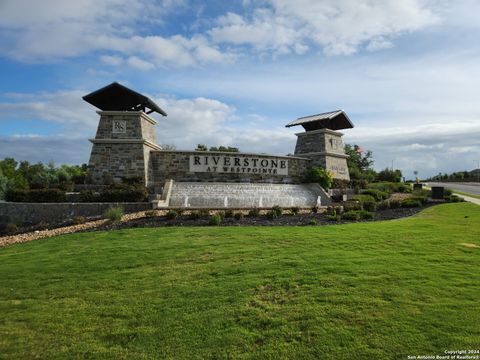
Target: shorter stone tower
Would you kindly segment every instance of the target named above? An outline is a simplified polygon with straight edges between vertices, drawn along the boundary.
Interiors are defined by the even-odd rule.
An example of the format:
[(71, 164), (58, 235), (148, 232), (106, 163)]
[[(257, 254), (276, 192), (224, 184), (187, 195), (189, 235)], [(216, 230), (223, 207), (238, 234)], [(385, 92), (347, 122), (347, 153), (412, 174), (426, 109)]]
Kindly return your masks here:
[(166, 117), (165, 112), (147, 97), (117, 83), (113, 83), (82, 98), (103, 111), (96, 112), (100, 115), (100, 119), (95, 138), (90, 140), (93, 144), (88, 167), (87, 178), (90, 183), (102, 185), (120, 181), (124, 178), (138, 178), (148, 187), (153, 185), (152, 167), (150, 165), (150, 151), (161, 149), (156, 143), (155, 127), (156, 121), (147, 114), (155, 111)]
[(341, 129), (353, 128), (353, 125), (344, 111), (338, 110), (331, 112), (299, 118), (286, 125), (286, 127), (290, 127), (300, 125), (304, 126), (305, 132), (297, 133), (297, 141), (295, 149), (295, 155), (312, 159), (312, 166), (319, 166), (324, 168), (333, 173), (334, 178), (345, 180), (350, 180), (346, 158), (348, 158), (344, 151), (343, 143), (341, 139), (343, 134), (337, 131)]

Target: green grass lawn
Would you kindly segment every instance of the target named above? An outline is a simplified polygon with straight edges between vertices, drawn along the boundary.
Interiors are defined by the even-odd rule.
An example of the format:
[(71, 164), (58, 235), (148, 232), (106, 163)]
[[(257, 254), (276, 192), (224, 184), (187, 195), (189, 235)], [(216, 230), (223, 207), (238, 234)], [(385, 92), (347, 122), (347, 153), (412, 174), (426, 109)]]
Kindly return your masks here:
[(12, 246), (0, 250), (0, 358), (17, 359), (51, 358), (114, 359), (222, 359), (227, 358), (258, 359), (406, 359), (408, 355), (444, 354), (444, 350), (479, 349), (480, 343), (480, 207), (469, 203), (456, 203), (432, 207), (412, 218), (393, 221), (317, 227), (218, 227), (134, 229), (111, 232), (74, 234)]

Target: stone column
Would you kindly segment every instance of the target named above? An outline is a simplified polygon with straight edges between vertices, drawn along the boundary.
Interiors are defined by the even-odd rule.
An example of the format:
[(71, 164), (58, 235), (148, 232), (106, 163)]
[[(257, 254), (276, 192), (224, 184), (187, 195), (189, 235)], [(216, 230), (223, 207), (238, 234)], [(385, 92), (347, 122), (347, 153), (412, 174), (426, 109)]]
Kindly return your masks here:
[(297, 141), (295, 149), (295, 155), (312, 159), (312, 166), (319, 166), (324, 168), (333, 173), (334, 178), (346, 180), (350, 179), (348, 170), (347, 161), (348, 155), (345, 154), (342, 139), (343, 134), (339, 132), (328, 129), (318, 129), (295, 134), (297, 137)]
[(139, 178), (148, 187), (153, 186), (153, 177), (150, 162), (150, 151), (162, 149), (156, 143), (155, 127), (156, 121), (142, 111), (96, 111), (100, 115), (100, 119), (95, 139), (89, 139), (93, 144), (87, 174), (87, 178), (90, 183), (104, 185), (119, 182), (124, 178)]

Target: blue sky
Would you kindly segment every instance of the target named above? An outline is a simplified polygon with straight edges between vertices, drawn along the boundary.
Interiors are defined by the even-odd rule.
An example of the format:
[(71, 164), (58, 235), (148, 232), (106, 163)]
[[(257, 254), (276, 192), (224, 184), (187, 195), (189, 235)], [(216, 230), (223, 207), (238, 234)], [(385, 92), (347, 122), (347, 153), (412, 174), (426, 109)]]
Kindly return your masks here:
[(297, 117), (344, 108), (356, 127), (345, 131), (344, 141), (373, 151), (377, 170), (393, 164), (411, 178), (416, 169), (423, 176), (474, 168), (480, 156), (480, 108), (478, 80), (480, 76), (480, 2), (473, 0), (316, 0), (214, 1), (168, 0), (159, 1), (131, 0), (0, 0), (0, 158), (10, 156), (35, 162), (80, 163), (89, 161), (90, 144), (86, 139), (94, 137), (98, 118), (94, 108), (82, 101), (81, 96), (115, 81), (148, 95), (168, 112), (168, 117), (159, 119), (157, 143), (173, 144), (179, 149), (192, 149), (198, 144), (239, 146), (242, 151), (284, 154), (293, 152), (298, 128), (285, 129), (284, 124)]

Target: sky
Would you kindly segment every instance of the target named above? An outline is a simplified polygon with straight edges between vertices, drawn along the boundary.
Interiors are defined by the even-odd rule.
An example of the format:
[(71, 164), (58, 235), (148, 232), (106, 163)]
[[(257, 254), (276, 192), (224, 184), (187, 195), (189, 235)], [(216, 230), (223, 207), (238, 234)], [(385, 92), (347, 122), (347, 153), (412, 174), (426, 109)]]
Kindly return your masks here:
[(345, 110), (356, 128), (344, 130), (344, 141), (373, 151), (375, 169), (399, 168), (408, 179), (417, 171), (423, 178), (440, 173), (475, 169), (480, 154), (480, 0), (260, 0), (256, 1), (136, 0), (0, 0), (0, 158), (9, 156), (21, 160), (76, 164), (88, 162), (91, 148), (90, 138), (94, 138), (99, 118), (95, 108), (82, 100), (83, 95), (116, 81), (150, 97), (166, 111), (169, 116), (152, 115), (157, 119), (157, 143), (175, 145), (178, 150), (194, 149), (198, 143), (239, 147), (241, 151), (283, 155), (293, 153), (299, 128), (285, 128), (285, 124), (299, 117), (340, 109)]

